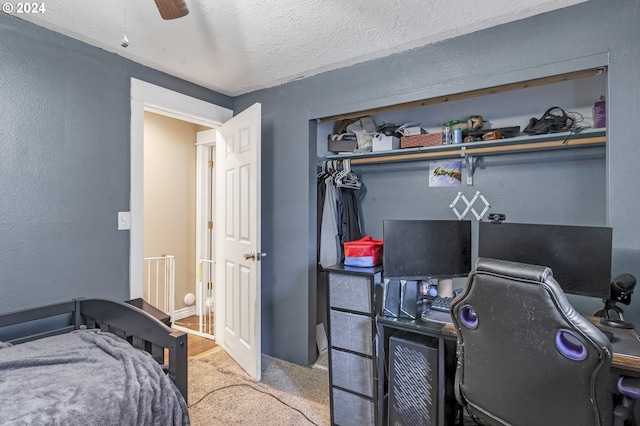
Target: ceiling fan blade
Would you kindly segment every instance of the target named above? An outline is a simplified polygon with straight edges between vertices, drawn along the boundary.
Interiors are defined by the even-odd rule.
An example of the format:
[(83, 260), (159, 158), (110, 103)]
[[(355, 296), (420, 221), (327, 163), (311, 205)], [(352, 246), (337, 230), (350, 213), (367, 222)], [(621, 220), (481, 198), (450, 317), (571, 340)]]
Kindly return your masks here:
[(184, 1), (185, 0), (155, 0), (155, 2), (162, 18), (168, 20), (179, 18), (187, 15), (189, 12), (188, 8)]

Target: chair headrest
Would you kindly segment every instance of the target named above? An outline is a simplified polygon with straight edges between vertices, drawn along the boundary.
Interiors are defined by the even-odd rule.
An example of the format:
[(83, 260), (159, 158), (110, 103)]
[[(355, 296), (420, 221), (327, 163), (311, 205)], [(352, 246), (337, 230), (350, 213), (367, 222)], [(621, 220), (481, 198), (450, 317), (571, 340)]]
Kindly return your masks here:
[(475, 269), (479, 272), (486, 272), (509, 276), (516, 276), (524, 279), (541, 282), (545, 282), (548, 278), (552, 276), (552, 271), (550, 268), (543, 266), (532, 265), (488, 258), (479, 258), (476, 263)]

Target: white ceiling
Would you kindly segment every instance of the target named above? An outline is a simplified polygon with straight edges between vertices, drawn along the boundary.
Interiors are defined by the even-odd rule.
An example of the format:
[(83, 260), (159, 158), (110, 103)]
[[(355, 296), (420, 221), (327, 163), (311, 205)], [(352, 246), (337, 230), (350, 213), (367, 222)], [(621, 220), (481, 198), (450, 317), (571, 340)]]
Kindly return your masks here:
[[(140, 63), (224, 94), (234, 96), (424, 45), (586, 1), (582, 0), (186, 0), (190, 13), (185, 17), (169, 21), (162, 20), (153, 0), (56, 0), (44, 2), (47, 11), (36, 14), (14, 14), (18, 17)], [(125, 34), (130, 44), (126, 49), (120, 45)]]

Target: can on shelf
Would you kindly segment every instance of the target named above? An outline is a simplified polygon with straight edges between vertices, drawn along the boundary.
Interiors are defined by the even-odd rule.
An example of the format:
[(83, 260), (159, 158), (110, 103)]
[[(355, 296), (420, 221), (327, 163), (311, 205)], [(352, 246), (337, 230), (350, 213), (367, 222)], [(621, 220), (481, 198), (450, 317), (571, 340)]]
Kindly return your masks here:
[(461, 144), (462, 142), (462, 129), (460, 128), (454, 128), (453, 130), (452, 143), (455, 144)]

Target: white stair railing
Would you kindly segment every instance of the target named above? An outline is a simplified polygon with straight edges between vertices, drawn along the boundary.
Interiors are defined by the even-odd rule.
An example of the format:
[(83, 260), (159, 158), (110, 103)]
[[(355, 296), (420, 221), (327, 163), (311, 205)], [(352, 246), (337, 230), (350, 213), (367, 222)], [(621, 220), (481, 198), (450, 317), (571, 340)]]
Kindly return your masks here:
[(215, 336), (214, 319), (214, 312), (215, 308), (214, 299), (214, 279), (215, 261), (203, 259), (199, 263), (199, 287), (197, 311), (199, 316), (199, 331), (208, 335)]
[(175, 256), (167, 255), (163, 255), (159, 257), (152, 257), (144, 258), (144, 292), (143, 297), (145, 301), (160, 310), (169, 314), (173, 323), (175, 310)]

